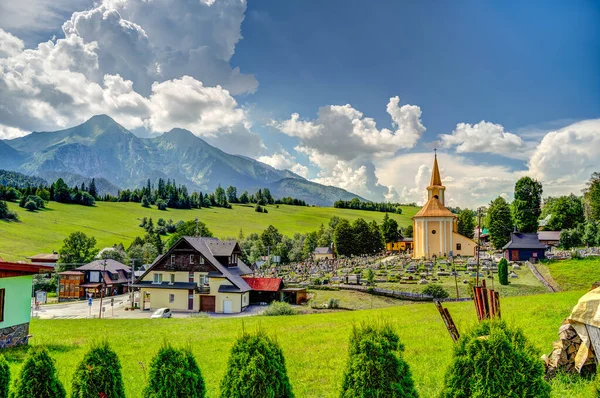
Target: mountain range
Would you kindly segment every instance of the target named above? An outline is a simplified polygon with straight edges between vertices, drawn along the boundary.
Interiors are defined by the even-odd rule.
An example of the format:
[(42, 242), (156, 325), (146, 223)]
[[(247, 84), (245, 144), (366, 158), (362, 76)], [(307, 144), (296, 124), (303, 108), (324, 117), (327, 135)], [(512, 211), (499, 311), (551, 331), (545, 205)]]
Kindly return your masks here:
[(51, 132), (34, 132), (23, 137), (10, 140), (0, 141), (0, 169), (12, 170), (53, 180), (60, 176), (68, 182), (87, 181), (91, 178), (102, 179), (105, 192), (115, 194), (117, 189), (134, 188), (144, 185), (148, 179), (155, 183), (159, 178), (175, 180), (179, 184), (185, 184), (189, 189), (207, 192), (212, 191), (219, 185), (225, 187), (232, 185), (238, 188), (238, 195), (246, 189), (251, 193), (260, 188), (269, 188), (275, 197), (291, 196), (319, 206), (331, 206), (337, 199), (350, 200), (355, 197), (365, 200), (359, 196), (339, 188), (311, 182), (288, 170), (280, 170), (258, 161), (244, 156), (228, 154), (208, 143), (187, 130), (176, 128), (154, 138), (141, 138), (135, 135), (106, 115), (97, 115), (80, 125), (63, 130)]

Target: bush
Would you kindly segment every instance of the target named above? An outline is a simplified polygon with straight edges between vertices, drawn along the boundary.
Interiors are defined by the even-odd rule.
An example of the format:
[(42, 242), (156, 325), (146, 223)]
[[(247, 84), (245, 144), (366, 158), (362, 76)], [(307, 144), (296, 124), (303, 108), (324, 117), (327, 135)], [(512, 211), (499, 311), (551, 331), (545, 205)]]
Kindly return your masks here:
[(0, 354), (0, 398), (8, 398), (9, 387), (10, 379), (10, 371), (9, 366), (4, 356)]
[(24, 207), (27, 209), (27, 210), (32, 212), (38, 209), (38, 208), (35, 202), (31, 200), (28, 200)]
[(433, 298), (437, 299), (441, 299), (449, 297), (449, 293), (440, 285), (436, 284), (429, 284), (423, 288), (422, 293), (426, 295), (431, 295)]
[(0, 201), (0, 219), (11, 220), (18, 220), (18, 216), (17, 213), (10, 211), (5, 201), (1, 200)]
[(452, 362), (445, 376), (444, 387), (441, 397), (534, 397), (539, 398), (550, 397), (550, 387), (544, 380), (544, 369), (543, 364), (533, 346), (525, 338), (521, 330), (508, 327), (505, 322), (497, 320), (481, 322), (469, 333), (461, 337), (458, 343), (454, 348), (454, 354)]
[(26, 357), (18, 379), (16, 380), (14, 390), (11, 396), (15, 398), (27, 398), (31, 397), (42, 398), (66, 398), (66, 391), (56, 375), (55, 363), (45, 348), (40, 348), (31, 348)]
[(291, 315), (295, 315), (296, 313), (289, 303), (283, 302), (273, 302), (264, 310), (264, 315), (268, 316)]
[(283, 353), (276, 341), (268, 336), (263, 332), (259, 331), (255, 335), (243, 334), (232, 347), (225, 375), (220, 384), (221, 398), (267, 397), (293, 398), (292, 388), (288, 378)]
[(507, 259), (503, 258), (499, 261), (498, 266), (498, 278), (501, 285), (508, 285), (509, 283), (508, 274), (509, 276), (508, 268), (508, 264)]
[(164, 200), (160, 199), (156, 201), (156, 203), (158, 210), (166, 211), (167, 209), (167, 204)]
[(101, 397), (112, 398), (125, 398), (125, 392), (121, 372), (121, 365), (118, 357), (114, 351), (110, 348), (106, 341), (92, 347), (86, 354), (76, 369), (73, 378), (71, 396), (73, 398)]
[(150, 201), (146, 195), (145, 194), (142, 198), (141, 203), (142, 207), (149, 208), (150, 208)]
[(340, 397), (345, 398), (363, 397), (367, 398), (386, 397), (405, 397), (410, 398), (419, 396), (416, 392), (409, 367), (403, 359), (401, 354), (404, 349), (397, 335), (389, 324), (377, 325), (364, 324), (360, 327), (354, 326), (350, 340), (349, 355), (343, 379)]
[(255, 212), (263, 213), (261, 212), (263, 212), (263, 210), (262, 206), (257, 204), (255, 208)]
[(190, 349), (175, 349), (169, 345), (165, 345), (159, 349), (157, 354), (152, 360), (149, 371), (149, 381), (143, 393), (144, 398), (176, 398), (180, 397), (199, 398), (204, 398), (206, 395), (206, 387), (201, 372), (193, 355)]

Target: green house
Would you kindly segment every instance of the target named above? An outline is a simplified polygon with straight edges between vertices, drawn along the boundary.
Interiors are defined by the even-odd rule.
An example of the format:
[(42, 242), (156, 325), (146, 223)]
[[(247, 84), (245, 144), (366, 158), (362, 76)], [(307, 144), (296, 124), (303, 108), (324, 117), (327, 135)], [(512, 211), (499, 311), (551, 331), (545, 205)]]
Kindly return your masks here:
[(28, 343), (29, 328), (32, 300), (32, 291), (33, 275), (52, 271), (53, 267), (32, 264), (10, 263), (0, 261), (0, 349)]

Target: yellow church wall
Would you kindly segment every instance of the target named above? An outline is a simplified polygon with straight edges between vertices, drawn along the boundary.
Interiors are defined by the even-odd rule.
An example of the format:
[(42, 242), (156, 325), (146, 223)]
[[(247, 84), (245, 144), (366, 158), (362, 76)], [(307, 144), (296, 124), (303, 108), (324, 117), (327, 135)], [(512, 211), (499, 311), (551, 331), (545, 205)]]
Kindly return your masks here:
[[(456, 232), (452, 232), (454, 244), (453, 252), (454, 256), (460, 255), (461, 256), (474, 256), (476, 248), (476, 242), (469, 238), (459, 234)], [(458, 248), (458, 243), (460, 246), (460, 251)]]
[(451, 250), (454, 255), (469, 256), (473, 256), (475, 251), (476, 243), (470, 239), (454, 232), (455, 226), (454, 219), (449, 217), (421, 217), (415, 219), (413, 223), (414, 235), (414, 249), (413, 258), (431, 258), (435, 255), (437, 257), (447, 257)]

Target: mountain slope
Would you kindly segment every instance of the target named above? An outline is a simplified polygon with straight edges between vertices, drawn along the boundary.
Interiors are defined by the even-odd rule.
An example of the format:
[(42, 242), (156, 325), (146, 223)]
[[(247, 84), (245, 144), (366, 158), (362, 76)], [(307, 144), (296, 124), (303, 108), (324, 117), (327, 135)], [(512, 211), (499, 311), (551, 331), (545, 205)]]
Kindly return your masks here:
[(304, 200), (311, 204), (331, 206), (335, 200), (342, 199), (348, 200), (357, 196), (339, 188), (323, 186), (306, 180), (288, 170), (279, 170), (258, 161), (243, 156), (228, 154), (209, 144), (189, 131), (181, 129), (174, 129), (155, 138), (139, 138), (106, 115), (97, 115), (78, 126), (54, 132), (34, 132), (27, 136), (0, 143), (0, 151), (5, 150), (10, 156), (0, 157), (0, 168), (10, 169), (33, 175), (41, 175), (51, 179), (60, 175), (73, 176), (72, 183), (87, 178), (105, 179), (108, 193), (115, 187), (130, 188), (142, 186), (149, 179), (154, 182), (159, 178), (170, 179), (193, 190), (212, 191), (219, 185), (225, 186), (234, 185), (241, 192), (246, 189), (252, 192), (258, 188), (269, 187), (275, 197), (292, 196)]
[(24, 155), (17, 150), (0, 140), (0, 164), (4, 167), (2, 168), (10, 169), (18, 167), (23, 161)]

